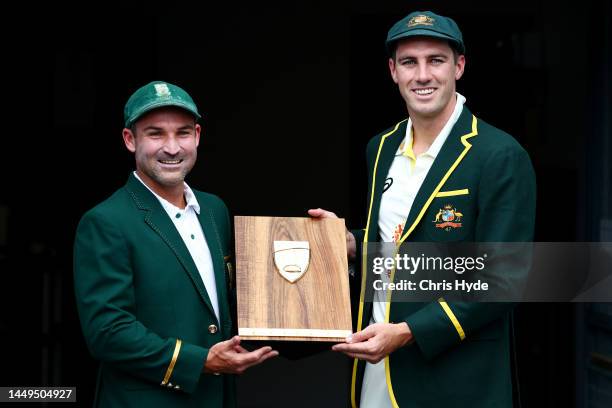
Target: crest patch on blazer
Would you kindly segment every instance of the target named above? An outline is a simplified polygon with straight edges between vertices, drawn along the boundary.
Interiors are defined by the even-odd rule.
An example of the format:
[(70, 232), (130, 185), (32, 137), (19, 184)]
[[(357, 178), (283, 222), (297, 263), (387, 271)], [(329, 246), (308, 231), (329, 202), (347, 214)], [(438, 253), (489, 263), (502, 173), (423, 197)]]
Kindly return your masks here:
[(436, 216), (434, 221), (436, 228), (440, 228), (446, 231), (450, 231), (462, 227), (461, 221), (463, 216), (463, 214), (450, 204), (447, 204), (437, 212)]

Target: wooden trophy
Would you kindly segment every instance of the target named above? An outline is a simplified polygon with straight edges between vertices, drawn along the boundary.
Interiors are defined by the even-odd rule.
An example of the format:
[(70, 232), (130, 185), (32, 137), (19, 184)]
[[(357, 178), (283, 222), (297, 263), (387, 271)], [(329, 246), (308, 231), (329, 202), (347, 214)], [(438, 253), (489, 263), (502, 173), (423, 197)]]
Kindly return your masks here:
[(235, 221), (238, 333), (244, 340), (277, 340), (331, 342), (341, 342), (352, 332), (345, 226), (343, 219), (315, 219), (309, 218), (236, 216)]

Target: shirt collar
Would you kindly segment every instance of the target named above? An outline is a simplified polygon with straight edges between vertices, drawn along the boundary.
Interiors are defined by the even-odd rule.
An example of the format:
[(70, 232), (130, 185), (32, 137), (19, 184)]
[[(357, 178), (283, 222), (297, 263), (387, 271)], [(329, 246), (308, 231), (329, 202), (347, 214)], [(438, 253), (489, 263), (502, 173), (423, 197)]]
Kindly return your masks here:
[[(453, 127), (461, 115), (463, 107), (467, 99), (462, 95), (456, 92), (456, 102), (454, 110), (451, 116), (446, 123), (427, 151), (421, 154), (430, 156), (434, 158), (437, 156)], [(399, 147), (398, 151), (397, 151), (395, 156), (402, 155), (407, 151), (411, 151), (413, 142), (412, 125), (411, 119), (409, 117), (406, 129), (406, 135)]]
[(186, 203), (185, 209), (181, 209), (163, 198), (153, 191), (138, 175), (135, 170), (133, 173), (137, 180), (138, 180), (156, 197), (163, 207), (169, 214), (173, 214), (177, 212), (186, 211), (191, 207), (193, 208), (195, 212), (199, 215), (200, 213), (200, 207), (195, 195), (190, 187), (184, 181), (184, 195)]

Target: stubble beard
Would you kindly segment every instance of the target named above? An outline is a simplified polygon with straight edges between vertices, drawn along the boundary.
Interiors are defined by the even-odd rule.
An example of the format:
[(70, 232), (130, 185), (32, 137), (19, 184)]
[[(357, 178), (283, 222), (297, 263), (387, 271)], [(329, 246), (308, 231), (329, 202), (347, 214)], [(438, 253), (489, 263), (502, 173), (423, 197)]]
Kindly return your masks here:
[(157, 184), (164, 187), (175, 187), (183, 184), (186, 177), (193, 167), (194, 166), (196, 157), (183, 157), (183, 164), (179, 171), (165, 171), (159, 167), (157, 160), (159, 159), (155, 157), (149, 159), (143, 158), (146, 165), (141, 167), (141, 171), (144, 173)]

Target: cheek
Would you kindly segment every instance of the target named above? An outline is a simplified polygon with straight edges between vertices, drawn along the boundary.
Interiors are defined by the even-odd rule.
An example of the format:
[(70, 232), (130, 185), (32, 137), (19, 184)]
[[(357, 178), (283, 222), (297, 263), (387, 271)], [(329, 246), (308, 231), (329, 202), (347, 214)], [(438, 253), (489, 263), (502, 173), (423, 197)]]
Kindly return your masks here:
[(402, 84), (407, 84), (411, 82), (414, 76), (410, 71), (404, 70), (405, 71), (401, 71), (398, 75), (398, 82)]
[(140, 162), (144, 161), (145, 157), (144, 153), (143, 153), (142, 149), (136, 149), (135, 154), (135, 158), (137, 162)]
[(446, 85), (450, 85), (455, 79), (455, 77), (457, 73), (455, 69), (454, 68), (450, 70), (444, 70), (440, 72), (438, 77), (440, 78), (440, 81)]
[(199, 142), (194, 139), (185, 142), (181, 144), (182, 149), (186, 152), (190, 153), (191, 154), (196, 154), (197, 150), (198, 143)]
[(146, 159), (151, 157), (154, 156), (156, 151), (155, 147), (147, 145), (148, 146), (142, 146), (142, 145), (137, 147), (136, 152), (136, 157), (141, 159)]

